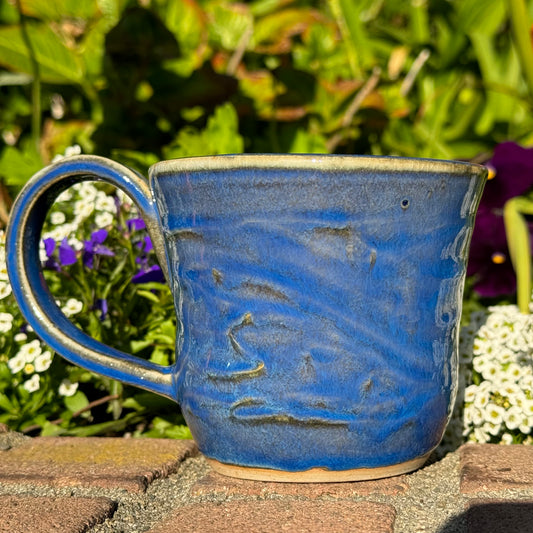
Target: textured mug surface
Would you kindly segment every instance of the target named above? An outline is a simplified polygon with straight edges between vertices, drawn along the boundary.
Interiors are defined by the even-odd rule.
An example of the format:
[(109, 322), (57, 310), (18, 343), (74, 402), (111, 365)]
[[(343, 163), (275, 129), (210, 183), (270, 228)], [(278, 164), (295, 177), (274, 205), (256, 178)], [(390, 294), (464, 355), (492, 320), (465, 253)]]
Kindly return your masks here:
[[(184, 159), (157, 163), (150, 171), (150, 192), (134, 173), (111, 161), (89, 156), (75, 157), (43, 170), (27, 185), (14, 206), (7, 241), (8, 250), (17, 250), (7, 264), (16, 296), (31, 326), (58, 352), (77, 364), (176, 399), (200, 449), (222, 473), (250, 478), (307, 481), (329, 481), (381, 477), (418, 468), (441, 439), (452, 408), (457, 386), (457, 341), (468, 249), (486, 170), (466, 163), (383, 157), (291, 155), (242, 155)], [(85, 179), (102, 179), (123, 188), (140, 205), (165, 268), (173, 292), (178, 323), (175, 365), (160, 367), (106, 347), (84, 335), (67, 321), (39, 282), (38, 242), (41, 220), (53, 197), (73, 182)]]

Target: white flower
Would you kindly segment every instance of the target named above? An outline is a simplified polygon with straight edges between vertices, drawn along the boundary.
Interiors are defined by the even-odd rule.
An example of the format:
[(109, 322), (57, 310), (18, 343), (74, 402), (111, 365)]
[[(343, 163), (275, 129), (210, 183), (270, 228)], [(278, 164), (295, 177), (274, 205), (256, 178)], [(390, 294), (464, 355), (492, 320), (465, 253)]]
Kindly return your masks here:
[(94, 210), (94, 203), (90, 200), (82, 200), (76, 201), (74, 205), (74, 209), (76, 214), (75, 220), (78, 224), (92, 214)]
[(25, 362), (29, 363), (33, 363), (36, 357), (42, 353), (42, 348), (39, 340), (36, 339), (22, 346), (19, 350), (16, 356), (19, 356), (23, 358)]
[(27, 391), (31, 393), (37, 391), (40, 387), (40, 377), (38, 374), (34, 374), (30, 379), (24, 382), (23, 386)]
[(109, 212), (101, 212), (96, 215), (94, 219), (95, 225), (99, 228), (103, 228), (112, 225), (114, 221), (114, 216)]
[(524, 416), (521, 409), (517, 406), (513, 406), (504, 412), (503, 417), (505, 424), (509, 430), (514, 430), (518, 428), (523, 421)]
[(72, 200), (72, 190), (70, 189), (68, 189), (64, 191), (57, 197), (56, 201), (59, 202), (67, 202), (71, 200)]
[(0, 260), (0, 280), (6, 282), (10, 281), (9, 280), (8, 274), (7, 271), (7, 266), (5, 260)]
[(15, 342), (19, 342), (17, 343), (23, 342), (27, 340), (27, 336), (25, 333), (21, 332), (19, 333), (17, 333), (14, 337)]
[(86, 202), (92, 202), (95, 200), (98, 193), (98, 189), (92, 183), (88, 182), (83, 182), (73, 186), (81, 199)]
[(508, 376), (515, 380), (519, 380), (522, 375), (522, 370), (520, 366), (514, 363), (512, 363), (503, 371), (505, 376)]
[(473, 405), (479, 409), (484, 410), (484, 408), (488, 405), (490, 398), (489, 392), (487, 391), (483, 391), (479, 390), (474, 400)]
[(75, 145), (67, 147), (65, 150), (64, 155), (60, 154), (58, 154), (53, 157), (52, 162), (56, 162), (64, 158), (73, 156), (81, 154), (81, 147), (77, 144), (75, 144)]
[(95, 203), (95, 208), (99, 211), (103, 211), (108, 212), (112, 214), (116, 214), (117, 210), (115, 200), (112, 196), (107, 195), (101, 191), (98, 191)]
[(495, 424), (501, 424), (503, 421), (503, 417), (505, 410), (501, 407), (493, 403), (489, 403), (486, 407), (483, 414), (485, 419), (488, 423)]
[(474, 440), (477, 442), (481, 443), (485, 443), (489, 441), (490, 440), (490, 436), (488, 434), (485, 430), (485, 429), (478, 427), (477, 426), (474, 430)]
[(473, 384), (467, 387), (464, 392), (464, 401), (467, 403), (471, 403), (475, 400), (478, 390), (479, 390), (477, 385)]
[(0, 281), (0, 300), (5, 298), (10, 295), (12, 291), (11, 286), (9, 283), (10, 282)]
[(520, 406), (522, 411), (524, 415), (529, 416), (533, 416), (533, 400), (527, 399), (527, 398), (522, 401)]
[(0, 312), (0, 333), (5, 333), (11, 330), (12, 328), (14, 316), (9, 313)]
[(68, 317), (72, 316), (80, 312), (83, 308), (83, 303), (80, 301), (74, 298), (70, 298), (62, 308), (61, 308), (64, 314)]
[(490, 362), (482, 367), (481, 374), (485, 380), (492, 381), (498, 381), (501, 377), (502, 371), (500, 365), (492, 362)]
[(494, 423), (488, 422), (483, 425), (483, 429), (489, 434), (495, 436), (496, 436), (500, 433), (502, 425), (501, 423)]
[(531, 426), (533, 426), (533, 417), (527, 417), (526, 419), (525, 417), (519, 427), (520, 432), (524, 434), (529, 434), (531, 430)]
[(465, 407), (463, 416), (464, 418), (464, 424), (468, 426), (471, 425), (477, 426), (481, 425), (484, 421), (484, 417), (482, 411), (472, 405), (468, 405), (470, 406)]
[(501, 443), (507, 445), (511, 445), (513, 442), (513, 437), (512, 435), (508, 433), (504, 433), (501, 437)]
[(473, 367), (476, 372), (481, 373), (484, 367), (491, 363), (491, 358), (486, 354), (480, 354), (482, 355), (475, 356), (473, 359)]
[(72, 383), (71, 381), (67, 379), (63, 379), (58, 389), (58, 393), (63, 396), (68, 397), (74, 395), (77, 389), (79, 384), (76, 382), (77, 383)]
[(84, 245), (80, 240), (75, 237), (71, 237), (69, 238), (68, 239), (68, 244), (76, 251), (80, 251), (83, 249)]
[(18, 355), (16, 355), (16, 356), (8, 360), (7, 364), (12, 374), (15, 374), (21, 371), (24, 367), (26, 363), (25, 358)]
[(52, 356), (51, 351), (47, 350), (37, 357), (36, 357), (34, 362), (35, 366), (35, 372), (43, 372), (47, 370), (50, 366), (52, 362)]
[(54, 225), (60, 225), (66, 222), (66, 217), (64, 213), (60, 211), (56, 211), (50, 214), (50, 222)]

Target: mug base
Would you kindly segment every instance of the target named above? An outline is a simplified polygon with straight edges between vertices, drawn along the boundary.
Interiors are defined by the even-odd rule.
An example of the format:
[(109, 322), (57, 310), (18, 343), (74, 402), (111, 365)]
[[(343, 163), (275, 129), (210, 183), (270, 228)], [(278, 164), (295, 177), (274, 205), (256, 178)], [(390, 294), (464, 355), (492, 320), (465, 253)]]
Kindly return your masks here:
[(314, 468), (304, 471), (293, 472), (264, 468), (246, 467), (223, 463), (213, 459), (207, 458), (208, 463), (214, 471), (225, 476), (242, 479), (259, 481), (305, 483), (328, 483), (372, 480), (400, 475), (411, 472), (423, 466), (431, 453), (422, 456), (409, 461), (389, 466), (372, 468), (361, 468), (339, 471), (329, 470), (322, 468)]

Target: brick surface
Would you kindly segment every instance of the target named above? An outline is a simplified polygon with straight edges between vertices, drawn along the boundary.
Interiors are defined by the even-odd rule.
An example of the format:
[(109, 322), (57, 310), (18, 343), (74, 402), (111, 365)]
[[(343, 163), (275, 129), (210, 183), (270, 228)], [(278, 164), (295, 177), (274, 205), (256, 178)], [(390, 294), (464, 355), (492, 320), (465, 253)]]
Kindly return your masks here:
[(232, 501), (221, 504), (211, 503), (189, 505), (179, 510), (172, 516), (151, 530), (150, 533), (201, 533), (211, 532), (224, 533), (273, 533), (278, 532), (337, 533), (355, 532), (360, 533), (394, 533), (395, 509), (390, 505), (371, 502), (340, 502), (281, 500), (270, 500), (268, 501)]
[(93, 498), (75, 497), (71, 498), (18, 496), (0, 496), (0, 533), (80, 533), (112, 516), (114, 512), (116, 505), (113, 501), (107, 498)]
[(533, 530), (533, 501), (484, 500), (478, 499), (470, 502), (467, 512), (467, 533), (531, 533)]
[(409, 487), (406, 476), (399, 476), (380, 480), (342, 483), (279, 483), (243, 480), (227, 477), (212, 471), (207, 476), (195, 483), (191, 490), (192, 497), (207, 497), (219, 495), (228, 496), (290, 496), (303, 497), (309, 499), (316, 499), (326, 496), (330, 498), (341, 499), (374, 494), (393, 495), (404, 493)]
[(108, 488), (122, 488), (133, 492), (145, 490), (148, 484), (157, 478), (164, 477), (177, 471), (180, 463), (187, 457), (198, 452), (194, 441), (184, 440), (156, 439), (89, 438), (64, 438), (42, 437), (33, 439), (15, 448), (0, 452), (0, 478), (3, 483), (11, 483), (58, 486), (86, 486)]
[(500, 490), (518, 488), (533, 488), (533, 446), (513, 445), (508, 446), (487, 444), (467, 444), (460, 449), (461, 471), (461, 493), (468, 493), (495, 490)]

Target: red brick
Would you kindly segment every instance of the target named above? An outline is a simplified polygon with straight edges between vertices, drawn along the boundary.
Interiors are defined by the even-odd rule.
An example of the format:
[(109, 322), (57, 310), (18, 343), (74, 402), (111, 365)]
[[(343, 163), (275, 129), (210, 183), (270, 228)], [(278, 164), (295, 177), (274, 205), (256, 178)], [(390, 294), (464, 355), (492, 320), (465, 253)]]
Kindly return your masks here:
[(205, 477), (195, 483), (191, 490), (194, 497), (206, 497), (218, 495), (229, 496), (257, 496), (266, 497), (271, 495), (304, 497), (313, 500), (325, 496), (340, 499), (373, 494), (394, 495), (405, 492), (409, 487), (406, 476), (399, 476), (380, 480), (339, 483), (279, 483), (243, 480), (224, 476), (212, 471)]
[(517, 488), (533, 489), (533, 446), (517, 445), (506, 446), (494, 444), (467, 444), (460, 449), (461, 467), (461, 492), (466, 493)]
[(478, 499), (470, 501), (467, 513), (467, 533), (530, 533), (533, 529), (533, 501), (518, 501)]
[(261, 501), (233, 501), (220, 504), (214, 503), (194, 504), (182, 508), (169, 518), (152, 529), (149, 533), (191, 533), (195, 532), (202, 533), (210, 532), (225, 533), (268, 533), (284, 531), (290, 532), (323, 533), (344, 533), (353, 531), (359, 533), (393, 533), (395, 517), (395, 509), (389, 505), (371, 502), (326, 501), (271, 500)]
[(0, 533), (48, 533), (52, 532), (59, 533), (80, 533), (112, 516), (115, 510), (116, 504), (108, 498), (62, 497), (39, 497), (10, 495), (12, 496), (0, 496)]
[(56, 486), (86, 486), (108, 488), (121, 488), (131, 491), (143, 491), (154, 479), (168, 476), (177, 471), (180, 463), (187, 457), (198, 452), (194, 441), (184, 440), (156, 439), (87, 438), (65, 438), (41, 437), (4, 452), (0, 452), (0, 478), (5, 483), (15, 483)]

